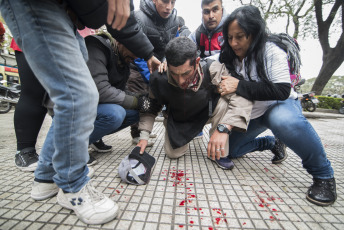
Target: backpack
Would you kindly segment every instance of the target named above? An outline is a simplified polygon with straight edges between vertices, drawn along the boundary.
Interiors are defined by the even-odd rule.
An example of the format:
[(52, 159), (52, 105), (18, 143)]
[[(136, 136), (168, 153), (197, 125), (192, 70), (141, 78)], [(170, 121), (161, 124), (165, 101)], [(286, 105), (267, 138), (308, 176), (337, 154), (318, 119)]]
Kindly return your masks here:
[(285, 33), (281, 33), (277, 34), (273, 34), (269, 35), (268, 41), (272, 42), (287, 53), (289, 70), (291, 83), (291, 87), (294, 88), (297, 83), (300, 82), (301, 78), (300, 69), (301, 63), (300, 52), (300, 48), (298, 42), (292, 37)]

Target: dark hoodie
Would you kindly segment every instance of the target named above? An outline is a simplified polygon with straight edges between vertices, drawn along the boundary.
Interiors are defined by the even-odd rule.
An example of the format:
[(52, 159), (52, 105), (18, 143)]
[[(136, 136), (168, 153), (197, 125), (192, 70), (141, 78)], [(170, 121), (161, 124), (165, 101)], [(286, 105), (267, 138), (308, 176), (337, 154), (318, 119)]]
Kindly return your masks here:
[(137, 20), (143, 31), (147, 36), (154, 48), (154, 54), (161, 62), (165, 56), (164, 51), (166, 46), (168, 42), (176, 36), (178, 30), (178, 26), (179, 22), (177, 18), (177, 13), (175, 9), (173, 9), (171, 15), (165, 19), (161, 17), (158, 13), (154, 4), (151, 0), (140, 0), (140, 10), (135, 12), (135, 16)]

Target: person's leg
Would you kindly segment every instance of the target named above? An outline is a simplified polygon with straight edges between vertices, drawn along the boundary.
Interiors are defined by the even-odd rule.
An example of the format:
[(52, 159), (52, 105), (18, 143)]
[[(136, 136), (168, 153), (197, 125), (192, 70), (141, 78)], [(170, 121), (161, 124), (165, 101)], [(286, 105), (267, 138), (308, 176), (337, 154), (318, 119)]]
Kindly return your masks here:
[(173, 149), (170, 143), (167, 130), (166, 128), (167, 124), (167, 119), (164, 119), (163, 123), (165, 127), (165, 138), (164, 147), (165, 153), (169, 158), (174, 159), (181, 157), (186, 154), (189, 150), (189, 144), (187, 144), (176, 149)]
[(19, 151), (25, 148), (31, 147), (35, 147), (38, 135), (46, 114), (47, 110), (43, 105), (43, 99), (46, 91), (45, 90), (36, 78), (27, 62), (23, 53), (17, 50), (15, 53), (18, 69), (20, 75), (21, 87), (21, 95), (17, 104), (14, 114), (14, 123), (15, 131), (17, 139), (17, 150)]
[(312, 126), (303, 115), (301, 106), (299, 101), (297, 100), (288, 99), (275, 105), (266, 112), (265, 122), (275, 135), (298, 155), (302, 160), (303, 167), (313, 176), (313, 184), (308, 190), (306, 198), (311, 202), (317, 205), (326, 206), (334, 203), (337, 197), (336, 192), (336, 186), (333, 169), (330, 162), (327, 158), (325, 150), (318, 135)]
[(24, 171), (34, 171), (37, 167), (38, 156), (35, 147), (38, 135), (46, 114), (47, 110), (42, 104), (45, 93), (46, 92), (33, 73), (27, 62), (23, 53), (19, 51), (15, 51), (15, 54), (21, 81), (21, 94), (14, 113), (14, 125), (17, 142), (17, 153), (15, 157), (15, 162), (18, 168)]
[(126, 115), (126, 111), (125, 110), (122, 106), (115, 104), (99, 104), (97, 110), (97, 115), (96, 119), (94, 123), (94, 129), (90, 136), (89, 141), (90, 144), (95, 142), (97, 141), (106, 135), (113, 133), (116, 130), (121, 126), (124, 120)]
[(262, 117), (255, 119), (251, 120), (245, 133), (233, 130), (229, 138), (229, 158), (235, 158), (240, 157), (248, 153), (255, 151), (260, 151), (269, 150), (273, 148), (276, 139), (272, 136), (256, 137), (267, 129), (262, 123)]
[(14, 2), (3, 0), (1, 4), (1, 12), (17, 43), (23, 51), (32, 70), (39, 81), (46, 90), (54, 104), (54, 124), (48, 133), (45, 143), (42, 149), (39, 163), (35, 173), (36, 178), (42, 180), (54, 180), (57, 185), (65, 191), (73, 193), (78, 191), (90, 180), (87, 176), (88, 170), (86, 164), (89, 158), (88, 149), (89, 136), (92, 131), (96, 113), (98, 93), (93, 80), (90, 74), (84, 58), (87, 57), (87, 51), (83, 39), (77, 35), (76, 29), (67, 14), (65, 8), (56, 1), (31, 1), (23, 0)]
[(333, 177), (333, 170), (329, 161), (326, 156), (326, 153), (319, 137), (313, 127), (303, 115), (299, 101), (290, 99), (279, 102), (267, 111), (265, 117), (264, 121), (269, 129), (271, 129), (275, 136), (279, 138), (302, 159), (303, 166), (313, 177), (323, 179), (328, 179)]

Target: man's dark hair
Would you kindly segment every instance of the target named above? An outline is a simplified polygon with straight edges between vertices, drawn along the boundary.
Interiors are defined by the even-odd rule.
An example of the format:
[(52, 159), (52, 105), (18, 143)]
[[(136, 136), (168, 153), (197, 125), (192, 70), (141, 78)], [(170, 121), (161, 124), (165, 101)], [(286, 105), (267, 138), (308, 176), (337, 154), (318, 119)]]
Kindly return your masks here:
[(176, 17), (178, 18), (179, 26), (180, 27), (181, 27), (185, 25), (185, 19), (184, 21), (183, 17), (180, 16)]
[[(203, 8), (204, 5), (208, 5), (214, 1), (216, 0), (202, 0), (201, 4), (201, 8)], [(220, 0), (221, 4), (222, 6), (223, 4), (222, 0)]]
[(173, 65), (171, 66), (177, 67), (184, 64), (187, 60), (190, 60), (190, 66), (195, 65), (196, 60), (197, 56), (197, 47), (195, 43), (190, 39), (186, 37), (177, 37), (173, 39), (167, 44), (167, 45), (165, 49), (166, 60), (168, 65)]

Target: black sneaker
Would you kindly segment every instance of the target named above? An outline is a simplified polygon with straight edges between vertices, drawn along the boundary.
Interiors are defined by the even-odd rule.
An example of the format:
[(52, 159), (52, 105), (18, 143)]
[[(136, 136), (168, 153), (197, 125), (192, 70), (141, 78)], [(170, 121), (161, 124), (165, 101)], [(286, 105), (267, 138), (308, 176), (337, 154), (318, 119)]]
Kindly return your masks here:
[(308, 190), (307, 194), (306, 199), (312, 203), (321, 206), (327, 206), (332, 204), (336, 201), (337, 197), (336, 190), (336, 185), (335, 180), (334, 178), (328, 179), (317, 179), (313, 178), (313, 183), (311, 187)]
[(88, 167), (96, 164), (97, 162), (96, 158), (91, 155), (89, 155), (89, 162), (88, 160), (87, 165)]
[(38, 158), (38, 154), (36, 152), (35, 148), (31, 147), (23, 149), (18, 153), (16, 153), (15, 158), (15, 163), (18, 168), (23, 171), (35, 171), (35, 170), (37, 167)]
[(112, 151), (112, 146), (106, 145), (102, 140), (101, 138), (100, 140), (91, 144), (90, 147), (96, 151), (102, 153), (104, 153)]
[(274, 164), (278, 164), (282, 162), (286, 159), (287, 159), (288, 155), (286, 149), (286, 145), (280, 140), (276, 137), (275, 138), (275, 144), (273, 148), (270, 150), (274, 153), (274, 157), (272, 159), (272, 163)]

